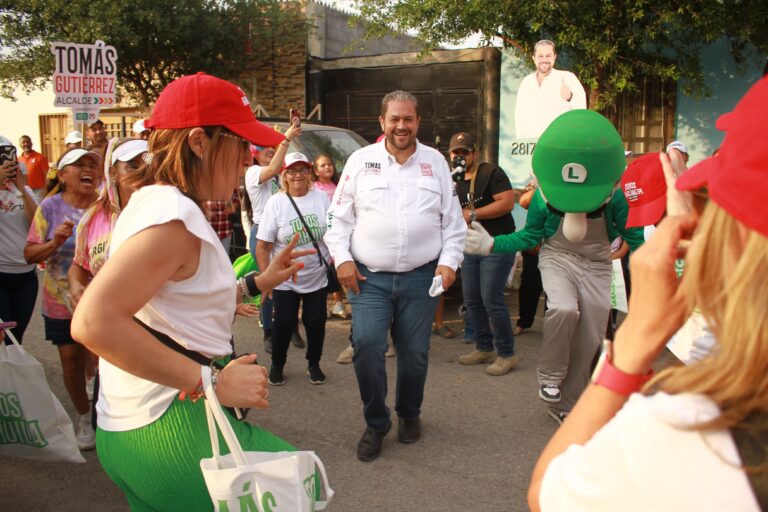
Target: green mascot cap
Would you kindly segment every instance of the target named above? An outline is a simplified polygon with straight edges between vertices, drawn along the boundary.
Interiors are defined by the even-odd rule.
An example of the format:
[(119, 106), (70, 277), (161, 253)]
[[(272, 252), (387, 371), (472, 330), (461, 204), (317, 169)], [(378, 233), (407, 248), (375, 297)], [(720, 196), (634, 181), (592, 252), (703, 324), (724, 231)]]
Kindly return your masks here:
[(609, 200), (626, 166), (623, 143), (618, 133), (609, 120), (594, 111), (580, 109), (566, 112), (555, 119), (541, 135), (534, 151), (532, 161), (533, 173), (540, 187), (542, 195), (550, 206), (565, 213), (564, 233), (569, 240), (576, 241), (581, 240), (586, 232), (586, 214), (598, 209)]

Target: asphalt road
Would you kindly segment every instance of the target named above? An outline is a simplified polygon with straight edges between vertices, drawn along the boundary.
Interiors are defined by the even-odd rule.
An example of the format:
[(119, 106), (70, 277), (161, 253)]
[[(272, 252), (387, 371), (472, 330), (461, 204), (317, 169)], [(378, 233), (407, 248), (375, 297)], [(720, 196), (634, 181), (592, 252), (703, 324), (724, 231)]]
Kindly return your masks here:
[[(381, 457), (372, 463), (360, 463), (355, 456), (357, 442), (365, 427), (353, 367), (335, 363), (336, 356), (347, 344), (350, 320), (329, 320), (322, 364), (328, 379), (324, 386), (312, 386), (306, 378), (304, 353), (292, 347), (288, 355), (285, 386), (271, 388), (269, 411), (251, 411), (248, 419), (286, 439), (301, 449), (315, 450), (324, 462), (336, 495), (328, 510), (343, 512), (406, 510), (444, 512), (475, 510), (487, 512), (527, 510), (525, 498), (530, 474), (541, 449), (557, 427), (537, 397), (536, 360), (541, 341), (541, 317), (544, 308), (541, 303), (535, 325), (516, 340), (521, 365), (508, 375), (500, 377), (486, 376), (483, 366), (468, 367), (458, 364), (457, 358), (473, 348), (458, 341), (432, 336), (429, 374), (422, 413), (423, 437), (416, 445), (397, 443), (395, 429), (387, 436)], [(95, 451), (85, 452), (86, 464), (46, 463), (0, 456), (0, 511), (128, 511), (124, 496), (102, 471)], [(73, 418), (74, 412), (63, 385), (57, 350), (44, 339), (39, 306), (25, 337), (24, 348), (44, 364), (50, 387)], [(238, 352), (262, 351), (261, 332), (256, 319), (237, 318), (234, 330)], [(451, 289), (447, 296), (446, 316), (449, 325), (460, 333), (462, 324), (456, 313), (461, 291)], [(395, 359), (387, 359), (390, 395), (394, 394)], [(516, 290), (509, 295), (510, 310), (516, 315)]]

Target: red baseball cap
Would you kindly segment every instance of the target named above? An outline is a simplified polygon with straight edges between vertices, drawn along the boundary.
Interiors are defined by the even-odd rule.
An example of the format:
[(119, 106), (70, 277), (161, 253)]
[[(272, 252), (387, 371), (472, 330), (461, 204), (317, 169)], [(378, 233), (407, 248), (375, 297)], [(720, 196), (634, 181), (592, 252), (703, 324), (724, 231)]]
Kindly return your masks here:
[(621, 181), (622, 190), (626, 198), (629, 208), (626, 227), (639, 227), (653, 225), (660, 221), (666, 210), (666, 197), (667, 187), (659, 154), (654, 152), (643, 155), (630, 163), (622, 176)]
[(184, 76), (173, 81), (164, 88), (157, 100), (150, 118), (145, 121), (145, 127), (155, 129), (175, 129), (208, 126), (223, 126), (254, 144), (267, 147), (276, 146), (285, 138), (282, 134), (257, 121), (249, 106), (249, 101), (241, 89), (228, 81), (201, 72), (194, 75)]
[(717, 128), (726, 132), (723, 142), (717, 153), (690, 168), (675, 182), (678, 190), (694, 190), (707, 187), (709, 198), (747, 227), (768, 237), (768, 145), (761, 141), (768, 133), (765, 126), (768, 115), (768, 76), (753, 85), (732, 111), (719, 117), (716, 123)]

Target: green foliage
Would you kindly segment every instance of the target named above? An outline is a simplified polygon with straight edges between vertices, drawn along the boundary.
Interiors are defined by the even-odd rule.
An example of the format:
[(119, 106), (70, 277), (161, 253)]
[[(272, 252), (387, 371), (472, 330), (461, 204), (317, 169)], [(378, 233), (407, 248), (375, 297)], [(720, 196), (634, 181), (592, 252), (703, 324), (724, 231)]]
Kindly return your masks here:
[(0, 0), (0, 96), (11, 97), (15, 88), (21, 86), (24, 91), (45, 87), (52, 77), (54, 62), (49, 43), (56, 41), (92, 43), (98, 39), (116, 48), (118, 55), (118, 82), (123, 92), (142, 107), (151, 104), (165, 85), (179, 76), (200, 71), (231, 79), (240, 75), (248, 62), (265, 53), (271, 53), (273, 42), (288, 46), (306, 37), (306, 23), (296, 22), (301, 16), (299, 3), (271, 0)]
[(636, 89), (635, 82), (639, 76), (654, 77), (677, 81), (687, 93), (706, 94), (707, 90), (700, 59), (700, 51), (706, 45), (721, 37), (727, 37), (735, 60), (741, 63), (750, 47), (768, 54), (768, 31), (764, 22), (768, 19), (768, 3), (764, 0), (701, 0), (682, 2), (666, 0), (356, 0), (355, 5), (360, 11), (359, 19), (369, 24), (368, 37), (377, 37), (390, 31), (415, 32), (428, 51), (446, 43), (456, 43), (473, 34), (481, 34), (485, 41), (500, 37), (506, 47), (516, 49), (520, 56), (530, 62), (534, 43), (544, 37), (557, 43), (558, 58), (577, 74), (590, 92), (590, 107), (597, 110), (611, 105), (621, 91)]

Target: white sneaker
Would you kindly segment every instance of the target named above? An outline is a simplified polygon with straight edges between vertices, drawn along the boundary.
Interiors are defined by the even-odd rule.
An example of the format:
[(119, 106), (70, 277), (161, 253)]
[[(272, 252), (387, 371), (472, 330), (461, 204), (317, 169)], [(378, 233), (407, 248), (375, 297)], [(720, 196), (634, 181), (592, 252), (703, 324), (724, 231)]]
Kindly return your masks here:
[(92, 378), (86, 378), (86, 390), (88, 397), (88, 399), (92, 401), (93, 399), (94, 389), (94, 385), (95, 377), (90, 377)]
[(351, 344), (350, 344), (340, 353), (337, 359), (337, 363), (342, 364), (348, 364), (353, 362), (354, 350)]
[(334, 306), (331, 311), (332, 315), (342, 318), (342, 319), (346, 319), (347, 315), (343, 304), (340, 300), (334, 304)]
[(91, 423), (90, 414), (85, 414), (87, 415), (80, 416), (77, 429), (76, 440), (81, 451), (93, 450), (95, 447), (95, 432), (92, 427)]

